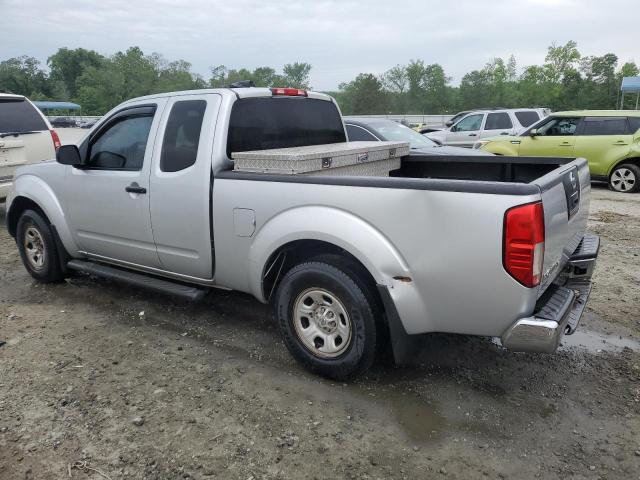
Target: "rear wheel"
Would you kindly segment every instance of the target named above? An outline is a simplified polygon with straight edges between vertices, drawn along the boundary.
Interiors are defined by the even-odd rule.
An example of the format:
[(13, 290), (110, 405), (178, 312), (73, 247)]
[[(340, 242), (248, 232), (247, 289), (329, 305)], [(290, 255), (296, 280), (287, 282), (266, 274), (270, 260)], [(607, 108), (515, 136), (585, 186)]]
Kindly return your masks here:
[(376, 323), (377, 307), (365, 293), (366, 289), (361, 279), (351, 271), (318, 260), (294, 266), (283, 278), (276, 295), (276, 311), (282, 336), (291, 354), (307, 369), (330, 378), (341, 380), (356, 376), (370, 367), (375, 357), (377, 328)]
[(59, 261), (59, 257), (51, 227), (41, 214), (33, 210), (26, 210), (18, 220), (16, 236), (16, 240), (21, 258), (25, 267), (32, 277), (41, 282), (46, 283), (61, 281), (64, 277)]
[(616, 167), (611, 174), (609, 178), (609, 185), (611, 189), (619, 192), (630, 193), (635, 193), (640, 191), (640, 167), (634, 164), (623, 164)]

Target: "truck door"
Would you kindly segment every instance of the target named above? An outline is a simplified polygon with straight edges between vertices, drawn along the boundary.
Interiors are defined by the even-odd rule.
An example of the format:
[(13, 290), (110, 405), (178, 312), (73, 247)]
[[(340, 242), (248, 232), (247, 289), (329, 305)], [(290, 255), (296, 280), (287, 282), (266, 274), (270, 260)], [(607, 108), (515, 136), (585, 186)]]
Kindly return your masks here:
[(475, 142), (479, 139), (479, 134), (483, 122), (484, 114), (473, 114), (465, 117), (451, 127), (450, 131), (446, 134), (446, 145), (465, 147), (472, 147)]
[(519, 156), (538, 156), (569, 157), (573, 156), (575, 141), (575, 135), (577, 128), (581, 121), (581, 117), (553, 117), (543, 124), (536, 128), (536, 133), (534, 136), (524, 135), (519, 138), (521, 142), (519, 152)]
[(90, 256), (158, 269), (160, 265), (153, 238), (149, 212), (149, 174), (154, 145), (155, 132), (158, 125), (165, 99), (161, 99), (139, 105), (126, 107), (112, 115), (80, 146), (81, 154), (85, 159), (85, 168), (67, 167), (65, 188), (63, 195), (68, 222), (81, 249)]
[(211, 205), (210, 190), (212, 178), (211, 167), (215, 126), (221, 98), (218, 94), (195, 94), (174, 97), (169, 100), (159, 129), (158, 148), (154, 152), (153, 165), (150, 179), (152, 192), (150, 208), (153, 233), (158, 255), (163, 269), (172, 273), (203, 279), (213, 278), (213, 252), (211, 222)]

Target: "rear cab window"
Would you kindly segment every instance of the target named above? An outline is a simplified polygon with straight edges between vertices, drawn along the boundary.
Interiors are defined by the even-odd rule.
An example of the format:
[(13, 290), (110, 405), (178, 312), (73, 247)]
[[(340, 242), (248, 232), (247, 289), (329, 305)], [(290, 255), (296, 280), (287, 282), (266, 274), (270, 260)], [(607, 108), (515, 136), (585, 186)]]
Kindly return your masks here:
[(516, 111), (515, 115), (519, 123), (524, 127), (528, 127), (538, 121), (540, 118), (537, 112), (531, 111)]
[(33, 105), (23, 98), (4, 98), (0, 97), (0, 134), (40, 131), (47, 131), (48, 127), (40, 114)]
[(319, 99), (283, 97), (256, 97), (240, 99), (234, 103), (231, 114), (227, 145), (227, 154), (230, 159), (233, 152), (239, 152), (347, 142), (343, 124), (339, 111), (333, 102)]

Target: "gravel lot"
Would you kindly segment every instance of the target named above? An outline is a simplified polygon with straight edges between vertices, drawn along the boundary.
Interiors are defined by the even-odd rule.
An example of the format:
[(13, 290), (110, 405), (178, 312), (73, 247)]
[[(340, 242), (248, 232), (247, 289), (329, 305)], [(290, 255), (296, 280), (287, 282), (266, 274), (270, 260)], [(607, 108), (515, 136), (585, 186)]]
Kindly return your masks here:
[(422, 353), (410, 369), (378, 364), (368, 376), (352, 384), (333, 383), (305, 373), (292, 361), (279, 338), (270, 310), (244, 294), (215, 291), (195, 305), (102, 280), (79, 276), (59, 285), (42, 286), (32, 281), (23, 268), (13, 241), (4, 228), (4, 206), (0, 206), (0, 337), (6, 344), (0, 348), (0, 479), (155, 479), (398, 478), (504, 478), (639, 479), (640, 471), (640, 195), (615, 194), (601, 187), (594, 187), (590, 229), (602, 236), (602, 246), (589, 308), (580, 329), (554, 356), (507, 353), (488, 339), (438, 335), (427, 337)]

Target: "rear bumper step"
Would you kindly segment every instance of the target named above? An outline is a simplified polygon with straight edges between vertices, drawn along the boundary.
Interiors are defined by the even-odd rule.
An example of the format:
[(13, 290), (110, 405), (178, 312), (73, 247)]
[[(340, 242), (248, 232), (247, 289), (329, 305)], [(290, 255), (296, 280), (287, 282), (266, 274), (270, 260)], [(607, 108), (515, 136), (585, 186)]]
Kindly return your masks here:
[(141, 274), (93, 262), (74, 259), (66, 263), (69, 269), (118, 281), (159, 292), (176, 296), (195, 301), (200, 299), (206, 294), (205, 290)]
[(591, 278), (599, 250), (599, 236), (586, 234), (575, 251), (569, 259), (569, 268), (562, 278), (564, 282), (563, 286), (555, 285), (550, 287), (540, 299), (533, 314), (529, 317), (517, 320), (501, 337), (502, 344), (509, 349), (515, 351), (547, 353), (553, 353), (557, 348), (563, 335), (569, 335), (575, 332), (586, 305), (591, 289)]

